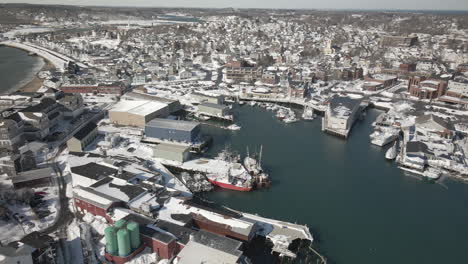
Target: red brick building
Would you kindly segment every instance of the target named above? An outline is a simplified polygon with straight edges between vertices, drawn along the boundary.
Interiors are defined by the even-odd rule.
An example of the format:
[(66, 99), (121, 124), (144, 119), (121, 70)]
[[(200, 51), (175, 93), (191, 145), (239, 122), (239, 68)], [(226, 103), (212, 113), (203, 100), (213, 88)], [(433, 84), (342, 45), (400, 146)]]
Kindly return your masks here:
[(364, 77), (365, 82), (363, 86), (363, 89), (369, 91), (375, 91), (393, 86), (397, 84), (398, 78), (397, 76), (384, 74), (376, 74), (374, 75), (368, 75)]
[(447, 87), (447, 82), (442, 80), (427, 79), (424, 77), (414, 76), (409, 79), (408, 90), (412, 96), (417, 97), (420, 99), (434, 99), (439, 97), (445, 94)]

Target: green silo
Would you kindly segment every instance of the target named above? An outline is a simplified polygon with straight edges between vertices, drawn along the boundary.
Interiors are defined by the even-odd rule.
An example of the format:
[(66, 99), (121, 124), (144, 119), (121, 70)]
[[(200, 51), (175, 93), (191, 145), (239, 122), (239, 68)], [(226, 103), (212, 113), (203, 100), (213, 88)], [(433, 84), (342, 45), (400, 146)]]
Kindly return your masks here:
[(126, 225), (126, 220), (122, 219), (117, 221), (114, 224), (115, 228), (118, 229), (124, 228)]
[(133, 222), (129, 222), (127, 225), (127, 230), (129, 231), (130, 237), (130, 242), (132, 250), (133, 250), (137, 249), (140, 245), (140, 237), (139, 226), (137, 223)]
[(131, 251), (130, 250), (130, 242), (129, 233), (127, 229), (121, 229), (117, 232), (118, 252), (118, 253), (120, 257), (124, 257), (129, 255)]
[(106, 249), (107, 253), (111, 254), (112, 255), (116, 255), (118, 250), (117, 237), (115, 228), (112, 226), (110, 226), (105, 229)]

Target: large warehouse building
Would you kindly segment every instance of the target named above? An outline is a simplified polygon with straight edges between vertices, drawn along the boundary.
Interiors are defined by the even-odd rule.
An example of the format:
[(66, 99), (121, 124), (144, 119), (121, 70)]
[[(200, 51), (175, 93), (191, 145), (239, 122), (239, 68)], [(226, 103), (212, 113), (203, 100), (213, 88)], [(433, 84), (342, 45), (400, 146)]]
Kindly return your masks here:
[(109, 112), (109, 118), (112, 123), (120, 125), (129, 126), (145, 127), (146, 123), (155, 118), (160, 117), (166, 117), (170, 114), (169, 109), (167, 104), (161, 102), (137, 100), (138, 101), (124, 100), (115, 105)]
[(200, 124), (196, 122), (156, 118), (147, 123), (145, 127), (145, 133), (146, 137), (158, 138), (158, 139), (174, 141), (193, 143), (199, 137), (200, 129)]

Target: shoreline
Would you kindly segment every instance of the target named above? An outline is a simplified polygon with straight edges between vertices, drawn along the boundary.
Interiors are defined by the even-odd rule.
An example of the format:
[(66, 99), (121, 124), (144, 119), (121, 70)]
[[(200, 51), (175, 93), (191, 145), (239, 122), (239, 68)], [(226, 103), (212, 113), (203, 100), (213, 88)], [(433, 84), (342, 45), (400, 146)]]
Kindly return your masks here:
[(34, 76), (31, 81), (20, 87), (11, 93), (22, 92), (37, 92), (43, 85), (44, 81), (45, 80), (38, 77), (38, 73), (42, 71), (48, 71), (54, 69), (54, 66), (47, 60), (43, 59), (44, 63), (44, 64), (41, 69), (34, 73)]

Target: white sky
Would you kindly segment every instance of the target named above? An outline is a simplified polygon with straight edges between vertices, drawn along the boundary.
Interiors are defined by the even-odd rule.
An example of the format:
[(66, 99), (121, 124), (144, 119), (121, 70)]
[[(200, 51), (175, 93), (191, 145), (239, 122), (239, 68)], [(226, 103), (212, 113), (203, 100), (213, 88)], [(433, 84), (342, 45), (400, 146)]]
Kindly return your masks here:
[(434, 10), (468, 10), (468, 0), (379, 0), (286, 0), (238, 0), (234, 1), (222, 0), (201, 0), (197, 1), (189, 0), (93, 0), (0, 0), (0, 3), (23, 3), (46, 4), (92, 5), (134, 6), (174, 7), (199, 7), (203, 8), (208, 7), (223, 8), (227, 7), (244, 8), (288, 8), (292, 9), (309, 8), (325, 9), (329, 8), (336, 9), (412, 9), (421, 10), (425, 9)]

